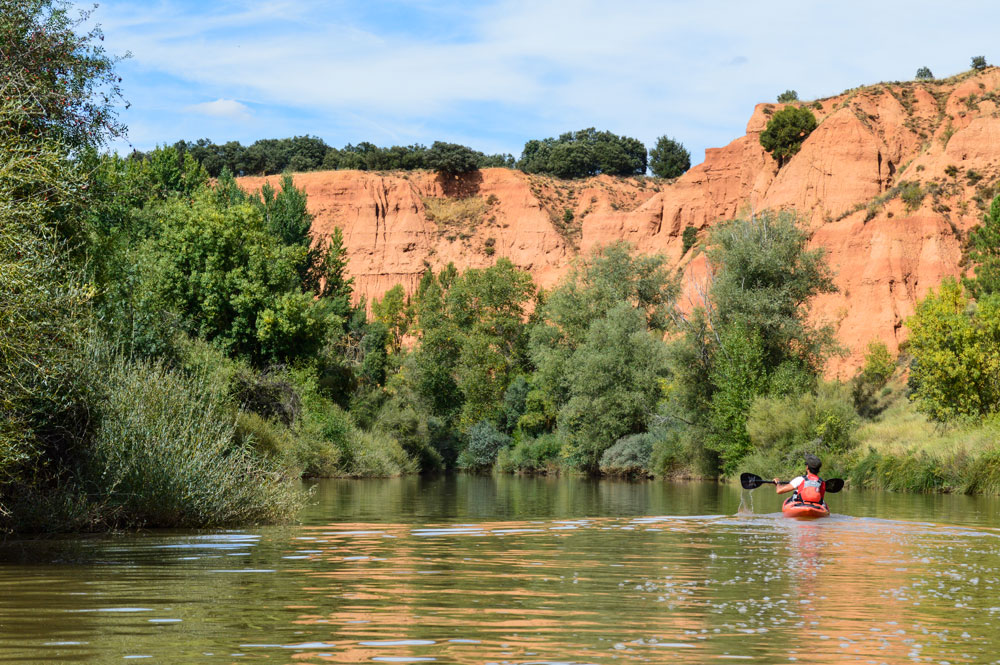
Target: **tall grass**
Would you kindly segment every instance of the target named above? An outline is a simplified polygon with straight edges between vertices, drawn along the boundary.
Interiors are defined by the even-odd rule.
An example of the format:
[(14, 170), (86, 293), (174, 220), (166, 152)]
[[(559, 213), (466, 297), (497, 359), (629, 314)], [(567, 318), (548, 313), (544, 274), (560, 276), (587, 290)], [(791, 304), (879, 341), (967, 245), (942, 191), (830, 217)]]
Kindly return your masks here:
[(896, 399), (877, 420), (865, 424), (856, 432), (860, 445), (847, 461), (851, 482), (859, 486), (890, 490), (926, 492), (957, 492), (973, 494), (1000, 494), (1000, 421), (995, 417), (976, 422), (962, 422), (946, 425), (930, 421), (906, 399)]
[(302, 495), (279, 466), (270, 462), (237, 440), (232, 413), (216, 400), (204, 380), (164, 368), (158, 364), (113, 358), (108, 364), (103, 382), (103, 398), (97, 406), (100, 423), (92, 440), (82, 476), (82, 488), (100, 504), (104, 520), (117, 525), (132, 526), (141, 525), (197, 527), (278, 522), (291, 518), (301, 505)]

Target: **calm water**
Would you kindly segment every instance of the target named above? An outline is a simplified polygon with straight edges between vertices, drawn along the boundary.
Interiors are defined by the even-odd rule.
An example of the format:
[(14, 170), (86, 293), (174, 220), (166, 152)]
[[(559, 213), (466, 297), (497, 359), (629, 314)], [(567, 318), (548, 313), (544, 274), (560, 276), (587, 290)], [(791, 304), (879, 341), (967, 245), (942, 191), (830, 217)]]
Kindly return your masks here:
[(735, 487), (704, 483), (675, 484), (460, 476), (451, 478), (320, 482), (299, 526), (205, 532), (170, 532), (9, 542), (0, 546), (0, 662), (33, 663), (349, 663), (382, 662), (499, 663), (726, 662), (1000, 663), (1000, 502), (994, 499), (845, 492), (829, 498), (837, 517), (804, 523), (780, 516), (778, 497), (763, 487), (751, 495)]

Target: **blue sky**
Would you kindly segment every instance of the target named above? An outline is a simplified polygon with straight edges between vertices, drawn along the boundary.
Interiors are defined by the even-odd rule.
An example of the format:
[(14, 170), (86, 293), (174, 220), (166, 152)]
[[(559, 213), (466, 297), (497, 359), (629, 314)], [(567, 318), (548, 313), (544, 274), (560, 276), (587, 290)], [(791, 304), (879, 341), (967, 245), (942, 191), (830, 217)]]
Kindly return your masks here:
[(869, 2), (629, 0), (603, 1), (498, 0), (486, 1), (379, 0), (349, 1), (106, 0), (92, 17), (103, 28), (108, 51), (133, 55), (118, 66), (131, 108), (121, 114), (129, 129), (128, 142), (114, 145), (120, 151), (206, 137), (220, 143), (311, 134), (336, 147), (367, 140), (379, 145), (431, 144), (435, 139), (462, 143), (483, 151), (520, 154), (525, 141), (592, 126), (640, 139), (649, 146), (664, 133), (684, 143), (698, 163), (705, 148), (721, 146), (742, 134), (753, 107), (791, 87), (804, 99), (828, 96), (862, 84), (910, 79), (921, 65), (943, 77), (967, 69), (972, 55), (984, 55), (993, 63), (1000, 4), (955, 0), (945, 9), (938, 2)]

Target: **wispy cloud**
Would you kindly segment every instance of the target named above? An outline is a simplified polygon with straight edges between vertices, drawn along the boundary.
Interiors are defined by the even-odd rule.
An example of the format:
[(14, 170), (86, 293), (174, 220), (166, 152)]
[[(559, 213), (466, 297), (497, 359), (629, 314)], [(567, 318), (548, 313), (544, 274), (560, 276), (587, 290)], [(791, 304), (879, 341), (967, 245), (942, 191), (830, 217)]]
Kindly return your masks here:
[[(678, 137), (698, 160), (704, 147), (724, 144), (741, 133), (753, 104), (793, 87), (803, 99), (832, 94), (863, 83), (911, 77), (920, 65), (945, 75), (968, 67), (968, 55), (989, 54), (999, 10), (966, 0), (927, 21), (931, 6), (912, 2), (875, 3), (846, 0), (834, 6), (778, 0), (762, 12), (759, 5), (732, 0), (704, 4), (690, 0), (580, 0), (571, 4), (554, 0), (495, 0), (483, 3), (419, 0), (216, 2), (165, 0), (149, 3), (107, 0), (96, 15), (107, 35), (106, 46), (117, 52), (131, 51), (135, 56), (122, 66), (128, 95), (135, 102), (126, 121), (143, 128), (143, 142), (159, 123), (162, 133), (153, 141), (176, 141), (176, 114), (184, 111), (202, 113), (214, 138), (248, 140), (270, 136), (315, 133), (334, 145), (365, 140), (386, 144), (457, 140), (485, 150), (519, 153), (525, 140), (593, 125), (639, 138), (649, 144), (661, 133)], [(242, 123), (218, 123), (234, 117)]]
[(214, 101), (190, 105), (186, 107), (188, 111), (205, 115), (223, 118), (241, 119), (248, 119), (251, 115), (251, 111), (247, 106), (235, 100), (225, 99), (218, 99)]

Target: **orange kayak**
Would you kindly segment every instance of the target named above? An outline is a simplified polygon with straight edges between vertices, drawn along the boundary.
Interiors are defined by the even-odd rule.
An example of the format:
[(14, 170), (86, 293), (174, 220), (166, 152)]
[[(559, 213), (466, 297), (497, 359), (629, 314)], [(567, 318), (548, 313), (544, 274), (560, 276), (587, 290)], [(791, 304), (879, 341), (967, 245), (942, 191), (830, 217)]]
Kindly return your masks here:
[(826, 517), (830, 515), (829, 509), (825, 503), (815, 503), (799, 501), (794, 501), (791, 497), (782, 504), (782, 511), (785, 516), (800, 518), (817, 518)]

